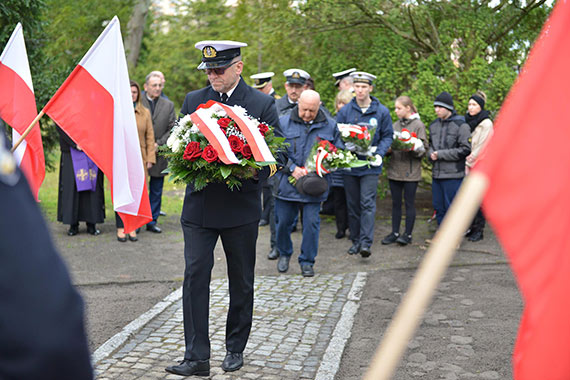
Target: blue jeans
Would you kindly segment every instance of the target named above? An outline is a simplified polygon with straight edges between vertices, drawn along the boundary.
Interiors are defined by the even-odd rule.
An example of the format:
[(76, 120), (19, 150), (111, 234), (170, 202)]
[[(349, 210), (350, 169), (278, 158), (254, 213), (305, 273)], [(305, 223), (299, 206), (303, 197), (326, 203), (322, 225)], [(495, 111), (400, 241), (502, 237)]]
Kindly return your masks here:
[(161, 201), (164, 181), (164, 177), (152, 177), (151, 175), (149, 183), (149, 198), (151, 209), (152, 216), (153, 220), (147, 224), (149, 225), (155, 225), (159, 216), (161, 208)]
[(355, 243), (363, 247), (371, 247), (373, 242), (376, 210), (376, 205), (377, 187), (379, 174), (368, 174), (370, 175), (358, 176), (345, 175), (344, 180), (347, 204), (350, 234), (349, 238)]
[(287, 201), (279, 199), (275, 199), (275, 211), (277, 239), (277, 249), (280, 255), (285, 256), (291, 256), (293, 253), (293, 247), (291, 237), (293, 223), (299, 212), (299, 207), (303, 207), (303, 218), (302, 222), (303, 232), (301, 248), (301, 252), (298, 259), (299, 265), (308, 264), (314, 265), (318, 250), (320, 226), (320, 218), (319, 214), (320, 206), (319, 202), (306, 203)]
[(433, 206), (436, 212), (436, 217), (438, 225), (440, 225), (462, 182), (462, 178), (458, 179), (433, 179), (432, 184), (432, 200)]

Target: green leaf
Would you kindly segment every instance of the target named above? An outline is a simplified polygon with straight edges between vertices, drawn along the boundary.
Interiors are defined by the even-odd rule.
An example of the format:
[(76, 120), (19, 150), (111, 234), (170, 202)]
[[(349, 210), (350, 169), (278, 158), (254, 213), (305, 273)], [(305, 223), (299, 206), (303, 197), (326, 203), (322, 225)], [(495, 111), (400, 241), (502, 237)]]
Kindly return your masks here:
[(224, 179), (226, 179), (231, 175), (232, 171), (231, 167), (228, 165), (226, 166), (221, 166), (220, 169), (221, 174)]

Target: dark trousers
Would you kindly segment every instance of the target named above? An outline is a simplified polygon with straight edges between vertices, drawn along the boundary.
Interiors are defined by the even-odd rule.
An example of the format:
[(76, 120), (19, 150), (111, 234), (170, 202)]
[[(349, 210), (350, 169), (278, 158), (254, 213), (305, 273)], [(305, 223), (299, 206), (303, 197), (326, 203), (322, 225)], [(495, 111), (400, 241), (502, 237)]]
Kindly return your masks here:
[(344, 178), (345, 189), (348, 211), (350, 234), (349, 238), (355, 243), (359, 244), (364, 247), (371, 247), (373, 243), (376, 209), (376, 205), (377, 187), (379, 174), (369, 174), (362, 176), (357, 176), (345, 175)]
[(416, 216), (415, 201), (415, 196), (418, 184), (418, 182), (412, 182), (389, 180), (390, 189), (392, 198), (392, 232), (399, 233), (402, 214), (402, 193), (404, 198), (406, 214), (405, 231), (405, 235), (411, 235), (413, 230)]
[(433, 206), (436, 212), (436, 217), (438, 225), (441, 225), (441, 223), (462, 182), (462, 178), (458, 179), (433, 179), (432, 184), (432, 198)]
[(149, 183), (149, 197), (153, 221), (148, 223), (149, 225), (153, 225), (157, 223), (157, 220), (159, 216), (161, 208), (161, 201), (164, 181), (164, 177), (152, 177), (151, 175)]
[(334, 212), (337, 230), (339, 232), (345, 232), (348, 227), (348, 216), (346, 196), (344, 187), (335, 186), (331, 188), (331, 192), (334, 206)]
[(181, 220), (185, 244), (184, 250), (185, 262), (185, 268), (183, 288), (183, 309), (185, 340), (186, 349), (184, 358), (190, 360), (204, 360), (210, 358), (209, 323), (209, 287), (214, 260), (214, 249), (219, 236), (221, 239), (227, 262), (230, 300), (226, 326), (226, 349), (231, 352), (240, 353), (244, 350), (250, 333), (252, 322), (254, 287), (254, 273), (256, 253), (256, 242), (258, 234), (258, 221), (237, 227), (220, 229), (205, 228)]

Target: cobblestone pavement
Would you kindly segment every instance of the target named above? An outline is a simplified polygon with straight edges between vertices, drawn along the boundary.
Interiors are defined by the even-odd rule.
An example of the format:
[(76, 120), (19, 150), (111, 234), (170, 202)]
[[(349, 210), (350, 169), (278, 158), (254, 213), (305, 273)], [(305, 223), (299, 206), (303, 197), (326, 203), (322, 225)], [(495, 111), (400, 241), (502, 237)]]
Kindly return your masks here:
[[(235, 374), (227, 374), (220, 368), (225, 352), (225, 323), (229, 297), (226, 279), (213, 280), (211, 284), (210, 310), (211, 364), (211, 379), (332, 379), (338, 367), (344, 346), (350, 334), (353, 319), (366, 278), (364, 273), (316, 275), (312, 278), (304, 278), (297, 275), (256, 277), (253, 329), (244, 354), (245, 366)], [(184, 341), (181, 291), (177, 292), (174, 302), (127, 339), (122, 345), (107, 357), (97, 358), (96, 369), (97, 379), (179, 379), (182, 377), (165, 373), (165, 367), (183, 359)]]

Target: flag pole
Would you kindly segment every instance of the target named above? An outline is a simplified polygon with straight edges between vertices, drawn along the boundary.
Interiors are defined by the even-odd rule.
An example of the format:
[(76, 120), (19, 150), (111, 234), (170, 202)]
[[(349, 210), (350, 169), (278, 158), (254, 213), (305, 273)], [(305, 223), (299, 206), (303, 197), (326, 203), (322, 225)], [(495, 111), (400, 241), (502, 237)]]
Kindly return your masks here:
[(15, 143), (11, 149), (12, 154), (13, 153), (31, 131), (37, 122), (43, 117), (44, 113), (43, 109), (36, 117), (29, 126), (24, 132), (16, 143)]
[(410, 286), (387, 329), (383, 339), (377, 350), (369, 368), (365, 375), (364, 380), (389, 380), (392, 376), (409, 341), (413, 335), (427, 307), (433, 296), (434, 291), (441, 280), (454, 255), (456, 249), (480, 205), (484, 194), (488, 186), (488, 180), (486, 176), (477, 172), (473, 172), (466, 177), (441, 226), (435, 237)]

